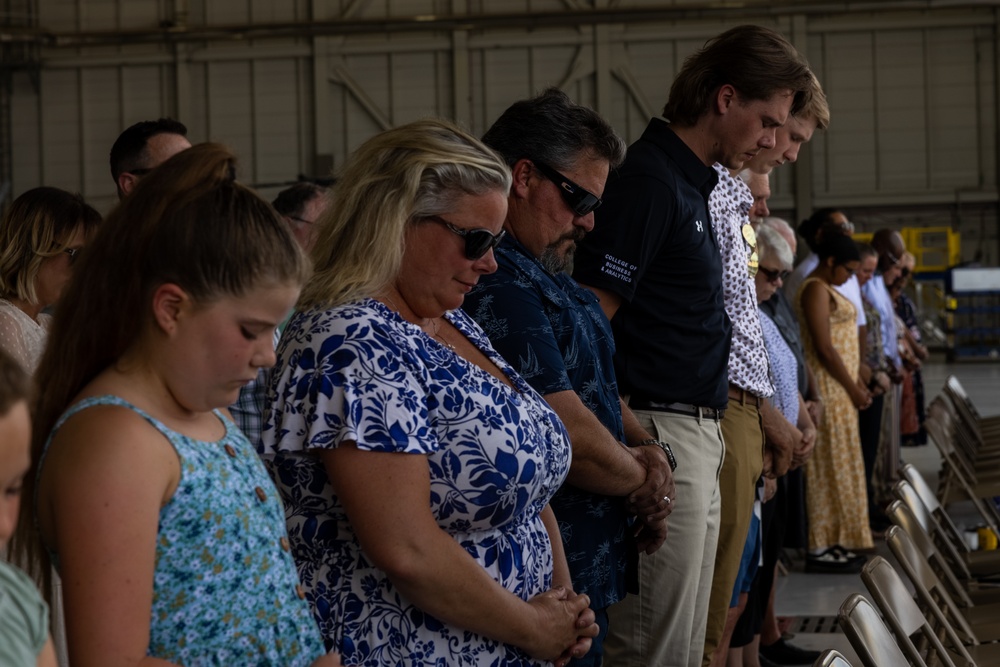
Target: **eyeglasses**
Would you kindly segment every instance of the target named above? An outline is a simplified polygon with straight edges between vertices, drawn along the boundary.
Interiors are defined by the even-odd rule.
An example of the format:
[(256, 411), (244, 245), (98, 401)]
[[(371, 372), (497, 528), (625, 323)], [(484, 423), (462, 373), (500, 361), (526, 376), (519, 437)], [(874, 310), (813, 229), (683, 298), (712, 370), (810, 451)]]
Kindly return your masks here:
[(568, 206), (579, 218), (587, 215), (599, 207), (603, 203), (600, 198), (575, 183), (554, 169), (539, 161), (533, 161), (534, 166), (547, 178), (557, 185), (564, 200)]
[(444, 225), (448, 230), (464, 239), (465, 245), (465, 256), (470, 260), (476, 260), (482, 257), (489, 251), (495, 248), (505, 236), (506, 231), (502, 230), (495, 235), (485, 229), (480, 228), (472, 229), (464, 229), (457, 227), (438, 216), (428, 216), (424, 219)]
[(785, 281), (791, 272), (786, 270), (782, 270), (768, 269), (760, 265), (757, 270), (766, 277), (768, 282), (774, 284), (780, 281)]
[(126, 172), (132, 174), (136, 176), (142, 176), (146, 175), (152, 171), (152, 168), (141, 168), (135, 169), (126, 170)]
[(890, 262), (889, 266), (895, 266), (899, 264), (901, 260), (895, 256), (892, 252), (886, 250), (885, 254), (887, 258), (888, 258)]
[(842, 267), (847, 273), (849, 277), (854, 275), (858, 272), (856, 268), (851, 268), (845, 264), (839, 264), (838, 266)]

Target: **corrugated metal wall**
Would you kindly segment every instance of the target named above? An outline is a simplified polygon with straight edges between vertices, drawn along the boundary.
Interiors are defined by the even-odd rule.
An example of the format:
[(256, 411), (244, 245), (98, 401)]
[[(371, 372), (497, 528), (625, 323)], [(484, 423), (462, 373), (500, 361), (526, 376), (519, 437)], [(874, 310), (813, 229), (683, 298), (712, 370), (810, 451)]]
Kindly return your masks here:
[[(997, 18), (993, 9), (833, 14), (767, 12), (755, 17), (698, 14), (667, 21), (571, 22), (564, 25), (481, 27), (474, 15), (525, 12), (574, 13), (596, 5), (579, 0), (361, 0), (284, 2), (251, 0), (37, 0), (39, 28), (54, 33), (108, 33), (90, 36), (97, 46), (44, 47), (37, 82), (26, 72), (14, 74), (11, 101), (13, 193), (44, 183), (78, 191), (103, 210), (114, 204), (114, 190), (107, 164), (107, 152), (120, 130), (136, 121), (170, 114), (188, 124), (193, 141), (212, 139), (231, 145), (242, 157), (242, 177), (268, 194), (299, 175), (326, 176), (372, 133), (426, 115), (450, 116), (480, 134), (511, 102), (553, 84), (604, 114), (627, 140), (635, 139), (665, 100), (670, 81), (686, 55), (726, 27), (746, 20), (777, 27), (805, 51), (830, 97), (834, 121), (828, 133), (818, 135), (797, 165), (776, 170), (773, 208), (795, 215), (826, 204), (879, 210), (919, 203), (946, 212), (960, 205), (989, 206), (997, 202)], [(472, 14), (470, 21), (446, 29), (366, 29), (347, 35), (321, 34), (248, 37), (241, 26), (276, 27), (285, 23), (448, 15)], [(161, 25), (190, 30), (214, 26), (221, 30), (202, 39), (137, 40), (127, 31), (150, 31)], [(670, 3), (595, 0), (597, 9), (663, 7)]]

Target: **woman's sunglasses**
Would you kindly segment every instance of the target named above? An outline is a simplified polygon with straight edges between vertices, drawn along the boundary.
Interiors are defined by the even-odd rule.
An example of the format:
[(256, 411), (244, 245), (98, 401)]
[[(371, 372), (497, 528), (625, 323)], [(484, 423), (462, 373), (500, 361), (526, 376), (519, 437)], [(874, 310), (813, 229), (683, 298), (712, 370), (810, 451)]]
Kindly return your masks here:
[(572, 181), (554, 169), (539, 161), (531, 161), (544, 176), (557, 185), (564, 200), (569, 207), (577, 216), (582, 217), (588, 215), (602, 204), (602, 200), (598, 197)]
[(506, 234), (504, 229), (495, 235), (485, 229), (480, 228), (472, 229), (462, 229), (437, 216), (428, 216), (424, 219), (443, 225), (451, 232), (463, 238), (465, 243), (465, 256), (470, 260), (477, 260), (485, 255), (488, 251), (493, 249), (499, 244)]

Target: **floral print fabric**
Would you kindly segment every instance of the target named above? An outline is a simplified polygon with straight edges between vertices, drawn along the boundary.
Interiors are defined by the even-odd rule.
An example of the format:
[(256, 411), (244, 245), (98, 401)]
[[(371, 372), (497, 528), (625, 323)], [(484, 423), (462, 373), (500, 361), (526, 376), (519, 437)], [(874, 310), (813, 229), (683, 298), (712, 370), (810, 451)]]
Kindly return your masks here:
[(426, 455), (430, 473), (429, 507), (441, 529), (448, 533), (508, 591), (526, 600), (550, 588), (553, 568), (551, 545), (539, 514), (566, 476), (570, 458), (569, 440), (561, 423), (540, 396), (529, 387), (492, 348), (482, 331), (460, 310), (447, 313), (446, 318), (510, 378), (516, 391), (462, 358), (375, 300), (368, 299), (330, 309), (297, 313), (284, 332), (269, 389), (269, 407), (262, 435), (263, 453), (285, 501), (289, 532), (303, 585), (328, 646), (341, 652), (346, 665), (538, 665), (520, 650), (445, 623), (422, 611), (401, 595), (363, 551), (316, 452), (353, 440), (361, 450)]
[(227, 429), (223, 438), (215, 442), (198, 441), (170, 429), (150, 415), (116, 396), (108, 395), (83, 399), (62, 415), (53, 433), (71, 416), (94, 405), (118, 405), (137, 412), (168, 439), (179, 457), (182, 478), (173, 496), (160, 511), (156, 550), (148, 655), (187, 667), (247, 665), (282, 667), (307, 667), (324, 652), (316, 626), (302, 597), (287, 541), (281, 504), (274, 487), (252, 446), (232, 422), (216, 413)]
[[(821, 363), (804, 316), (801, 298), (808, 283), (820, 280), (811, 276), (803, 282), (797, 299), (803, 344), (807, 361), (814, 374), (825, 408), (822, 420), (818, 427), (814, 451), (806, 463), (806, 480), (809, 548), (814, 551), (838, 545), (851, 549), (867, 549), (873, 546), (868, 519), (868, 504), (863, 457), (861, 452), (858, 412), (846, 390)], [(853, 304), (826, 283), (821, 283), (836, 305), (830, 309), (830, 340), (847, 370), (856, 378), (859, 365), (859, 350), (856, 313)]]

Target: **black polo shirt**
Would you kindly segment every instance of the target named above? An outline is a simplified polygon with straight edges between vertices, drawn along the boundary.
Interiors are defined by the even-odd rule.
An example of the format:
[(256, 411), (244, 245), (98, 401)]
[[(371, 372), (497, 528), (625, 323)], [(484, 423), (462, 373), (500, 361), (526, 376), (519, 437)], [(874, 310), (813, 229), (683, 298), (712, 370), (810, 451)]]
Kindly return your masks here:
[(610, 175), (604, 193), (604, 205), (596, 211), (595, 229), (577, 246), (574, 277), (581, 283), (616, 293), (624, 300), (612, 322), (617, 348), (615, 363), (621, 392), (660, 402), (680, 402), (721, 409), (728, 405), (728, 361), (732, 329), (723, 302), (721, 256), (709, 217), (708, 198), (718, 179), (713, 167), (707, 166), (682, 142), (663, 119), (653, 119), (637, 142), (630, 146), (623, 166)]

